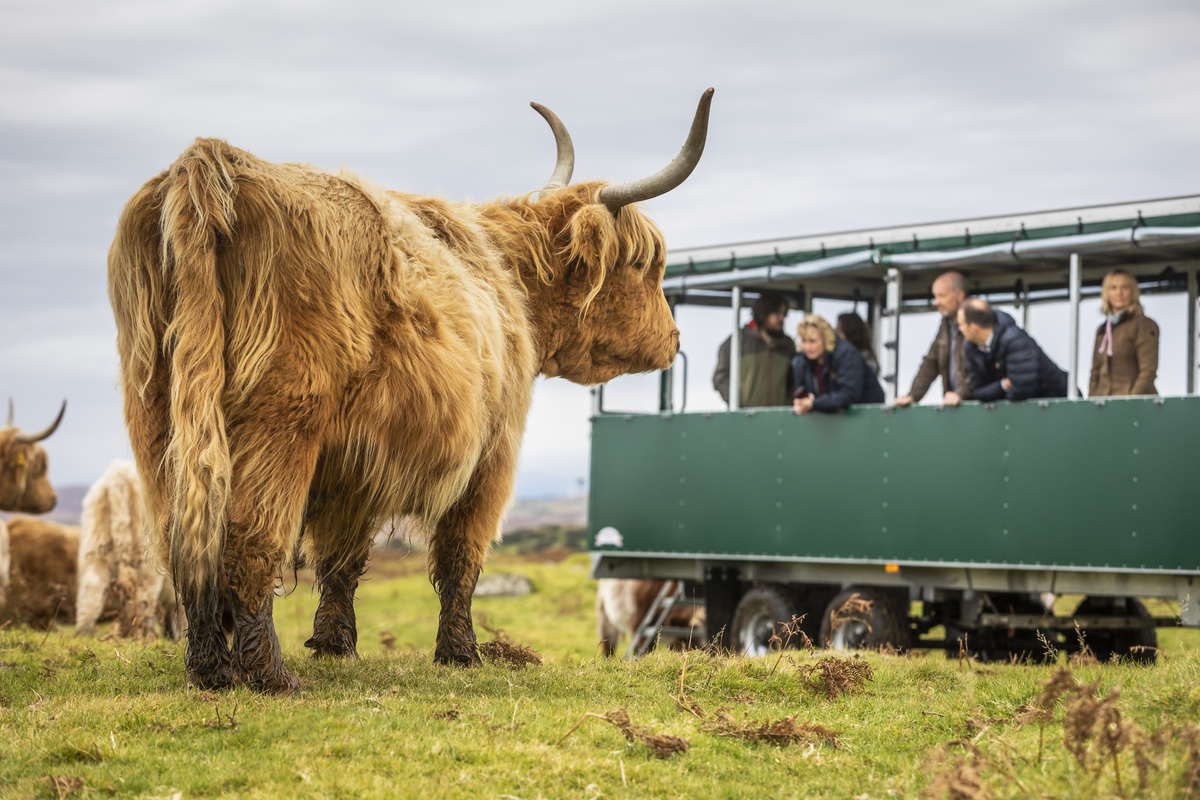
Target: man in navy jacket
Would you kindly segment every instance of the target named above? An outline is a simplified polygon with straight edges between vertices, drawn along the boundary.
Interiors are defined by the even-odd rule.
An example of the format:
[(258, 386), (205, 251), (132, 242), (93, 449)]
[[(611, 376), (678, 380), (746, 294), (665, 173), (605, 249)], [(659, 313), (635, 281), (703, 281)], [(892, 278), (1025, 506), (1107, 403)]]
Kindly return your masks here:
[(971, 385), (974, 399), (987, 402), (1001, 399), (1016, 400), (1047, 397), (1067, 397), (1068, 377), (1015, 322), (1008, 314), (996, 311), (985, 301), (973, 298), (966, 301), (959, 307), (957, 321), (959, 329), (966, 341), (965, 352), (971, 374)]

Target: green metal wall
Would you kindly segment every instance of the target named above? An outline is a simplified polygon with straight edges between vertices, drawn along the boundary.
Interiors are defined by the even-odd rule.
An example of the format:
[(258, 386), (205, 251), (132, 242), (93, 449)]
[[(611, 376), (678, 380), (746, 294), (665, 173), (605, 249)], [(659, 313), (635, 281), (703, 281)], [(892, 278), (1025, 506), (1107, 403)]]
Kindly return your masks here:
[(589, 527), (592, 538), (604, 527), (616, 528), (624, 545), (593, 547), (598, 552), (865, 560), (879, 562), (1111, 568), (1200, 573), (1200, 397), (1111, 399), (1101, 407), (1087, 400), (963, 405), (955, 409), (858, 407), (844, 413), (795, 416), (788, 408), (705, 414), (596, 417), (593, 421)]

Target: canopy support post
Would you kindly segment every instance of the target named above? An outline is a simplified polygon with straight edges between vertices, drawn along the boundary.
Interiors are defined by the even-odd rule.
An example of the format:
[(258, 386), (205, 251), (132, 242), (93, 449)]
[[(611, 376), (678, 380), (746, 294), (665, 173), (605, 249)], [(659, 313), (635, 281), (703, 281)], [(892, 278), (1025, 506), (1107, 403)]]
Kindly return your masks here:
[(1188, 394), (1195, 394), (1200, 392), (1200, 364), (1198, 360), (1200, 356), (1200, 285), (1200, 271), (1190, 269), (1187, 274), (1188, 326), (1186, 389)]
[(731, 294), (731, 302), (733, 327), (730, 341), (729, 408), (732, 412), (740, 409), (740, 318), (742, 303), (742, 286), (733, 286)]
[[(673, 365), (660, 372), (660, 397), (659, 412), (673, 412), (674, 369)], [(674, 317), (678, 296), (671, 295), (666, 298), (673, 319)]]
[(882, 367), (886, 404), (892, 405), (898, 395), (898, 376), (900, 317), (903, 294), (902, 289), (902, 277), (900, 271), (894, 267), (888, 269), (885, 278), (886, 291), (885, 306), (881, 312), (880, 328), (884, 331), (881, 335), (882, 345)]
[(1071, 253), (1069, 265), (1069, 305), (1070, 309), (1068, 334), (1069, 342), (1068, 398), (1075, 399), (1079, 397), (1078, 383), (1079, 347), (1079, 317), (1081, 290), (1081, 259), (1079, 253)]

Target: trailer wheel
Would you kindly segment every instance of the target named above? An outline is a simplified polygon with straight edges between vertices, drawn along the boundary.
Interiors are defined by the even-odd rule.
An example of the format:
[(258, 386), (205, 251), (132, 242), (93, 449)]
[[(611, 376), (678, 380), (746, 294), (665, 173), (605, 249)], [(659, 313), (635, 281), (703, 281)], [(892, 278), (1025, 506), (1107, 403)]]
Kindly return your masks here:
[(891, 594), (872, 588), (851, 588), (837, 594), (826, 608), (821, 622), (820, 641), (822, 646), (837, 650), (860, 649), (876, 649), (888, 645), (898, 648), (908, 647), (910, 636), (907, 607)]
[[(1128, 659), (1133, 663), (1154, 665), (1157, 653), (1157, 632), (1153, 627), (1118, 631), (1102, 629), (1083, 630), (1085, 643), (1090, 647), (1097, 660), (1104, 662), (1110, 660), (1114, 654), (1123, 659)], [(1135, 598), (1093, 597), (1089, 596), (1083, 600), (1074, 612), (1075, 616), (1122, 616), (1148, 618), (1152, 616), (1141, 601)], [(1069, 651), (1077, 653), (1080, 648), (1073, 634), (1068, 634)]]
[(734, 651), (749, 656), (760, 656), (772, 652), (771, 638), (776, 635), (785, 638), (784, 626), (790, 622), (795, 612), (795, 607), (791, 598), (785, 590), (776, 586), (758, 586), (745, 593), (737, 605), (731, 625), (731, 636)]

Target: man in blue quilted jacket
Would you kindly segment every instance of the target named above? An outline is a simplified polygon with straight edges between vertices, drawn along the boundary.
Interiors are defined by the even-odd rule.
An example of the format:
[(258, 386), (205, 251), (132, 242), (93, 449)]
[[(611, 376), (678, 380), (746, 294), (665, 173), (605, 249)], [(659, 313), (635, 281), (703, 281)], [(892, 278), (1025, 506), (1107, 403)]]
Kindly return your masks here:
[(1068, 377), (1015, 322), (1010, 315), (995, 310), (983, 300), (973, 298), (964, 301), (957, 311), (957, 324), (966, 342), (964, 350), (971, 375), (971, 386), (974, 399), (987, 402), (1003, 399), (1014, 400), (1067, 396)]

